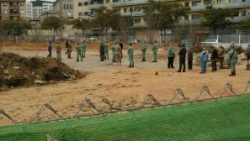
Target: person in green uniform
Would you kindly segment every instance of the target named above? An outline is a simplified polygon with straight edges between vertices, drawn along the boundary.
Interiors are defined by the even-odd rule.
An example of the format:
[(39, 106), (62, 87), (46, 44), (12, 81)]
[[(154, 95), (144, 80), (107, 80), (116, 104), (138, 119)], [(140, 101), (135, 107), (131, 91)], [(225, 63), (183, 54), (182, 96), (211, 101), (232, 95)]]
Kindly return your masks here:
[(174, 68), (174, 62), (175, 54), (175, 50), (173, 46), (173, 43), (171, 42), (169, 43), (168, 54), (168, 67), (169, 69)]
[(128, 67), (134, 67), (134, 55), (133, 57), (134, 51), (134, 46), (133, 48), (132, 43), (130, 43), (129, 46), (128, 51), (129, 65)]
[(228, 76), (235, 76), (236, 74), (236, 70), (235, 66), (238, 60), (238, 54), (236, 50), (235, 51), (235, 46), (233, 43), (230, 47), (230, 50), (228, 54), (228, 60), (231, 71), (231, 74)]
[(85, 41), (84, 40), (81, 44), (82, 48), (82, 55), (81, 53), (83, 59), (84, 57), (85, 59), (86, 51), (87, 46)]
[(78, 42), (76, 47), (77, 55), (77, 60), (75, 61), (79, 62), (79, 57), (81, 60), (82, 61), (83, 61), (82, 56), (82, 47), (80, 43), (81, 42)]
[(108, 54), (109, 50), (109, 46), (108, 42), (105, 42), (104, 47), (104, 55), (106, 60), (109, 59), (109, 52)]
[(113, 42), (111, 46), (112, 54), (112, 62), (116, 62), (116, 58), (115, 49), (115, 44)]
[(146, 61), (146, 55), (147, 45), (145, 41), (144, 40), (141, 44), (142, 58), (142, 62)]
[(151, 62), (157, 62), (157, 58), (158, 46), (157, 41), (155, 41), (152, 47), (153, 55), (153, 61)]

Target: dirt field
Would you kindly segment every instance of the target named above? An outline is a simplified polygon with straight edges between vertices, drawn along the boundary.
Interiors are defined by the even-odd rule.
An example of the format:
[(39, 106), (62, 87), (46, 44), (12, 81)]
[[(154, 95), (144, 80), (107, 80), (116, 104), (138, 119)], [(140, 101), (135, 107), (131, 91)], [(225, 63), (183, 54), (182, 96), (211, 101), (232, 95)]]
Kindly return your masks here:
[[(207, 74), (200, 74), (200, 67), (195, 65), (193, 71), (187, 71), (184, 73), (177, 73), (178, 63), (177, 58), (175, 61), (175, 69), (167, 69), (166, 51), (160, 51), (159, 53), (161, 57), (157, 63), (151, 63), (152, 53), (149, 49), (148, 54), (147, 62), (140, 62), (140, 51), (136, 50), (135, 68), (127, 68), (128, 63), (127, 56), (124, 57), (122, 66), (111, 63), (111, 59), (104, 62), (99, 62), (99, 57), (98, 50), (94, 49), (89, 50), (91, 51), (87, 51), (87, 55), (83, 62), (76, 62), (75, 53), (74, 51), (71, 59), (67, 59), (63, 52), (63, 62), (70, 66), (70, 67), (81, 71), (88, 72), (88, 75), (83, 79), (71, 81), (61, 82), (53, 85), (37, 86), (26, 88), (19, 88), (3, 92), (0, 93), (0, 109), (2, 109), (12, 117), (20, 122), (27, 122), (34, 118), (36, 113), (44, 103), (48, 103), (56, 109), (61, 116), (66, 117), (73, 116), (78, 110), (83, 99), (87, 97), (97, 106), (97, 108), (105, 110), (105, 105), (101, 102), (102, 98), (106, 98), (119, 107), (128, 108), (134, 105), (139, 105), (147, 94), (152, 94), (161, 102), (166, 104), (173, 96), (175, 88), (181, 88), (191, 101), (197, 97), (202, 85), (207, 85), (214, 96), (219, 96), (223, 91), (224, 86), (226, 82), (231, 82), (236, 93), (240, 93), (244, 90), (246, 82), (248, 82), (250, 77), (250, 72), (244, 69), (246, 62), (241, 62), (237, 67), (237, 76), (233, 77), (228, 76), (230, 70), (226, 69), (219, 70), (216, 72), (212, 72), (209, 66)], [(24, 50), (19, 47), (14, 46), (10, 47), (4, 47), (4, 52), (11, 52), (30, 57), (34, 56), (43, 57), (47, 56), (45, 49), (29, 48)], [(39, 120), (50, 119), (55, 119), (51, 112), (47, 111), (41, 115)], [(14, 124), (1, 115), (0, 114), (0, 125)], [(154, 75), (157, 70), (158, 75)], [(226, 95), (231, 95), (229, 91)], [(53, 52), (53, 56), (55, 57), (55, 52)], [(209, 98), (205, 96), (201, 98)]]

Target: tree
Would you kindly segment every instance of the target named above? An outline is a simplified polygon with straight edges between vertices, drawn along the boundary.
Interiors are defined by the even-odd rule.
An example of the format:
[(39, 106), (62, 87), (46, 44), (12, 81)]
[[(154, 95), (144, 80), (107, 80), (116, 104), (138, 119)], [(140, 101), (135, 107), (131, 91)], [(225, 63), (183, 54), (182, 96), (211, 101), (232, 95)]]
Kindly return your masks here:
[(0, 24), (1, 28), (1, 31), (5, 34), (9, 35), (13, 35), (17, 36), (22, 34), (25, 29), (31, 29), (31, 24), (26, 21), (22, 19), (18, 19), (20, 20), (8, 20), (4, 21)]
[(122, 18), (120, 14), (119, 14), (117, 10), (114, 10), (108, 9), (105, 7), (100, 7), (100, 8), (95, 10), (94, 19), (93, 19), (95, 27), (100, 28), (103, 32), (104, 30), (104, 32), (107, 37), (107, 33), (109, 29), (118, 30), (122, 29), (121, 28), (120, 23)]
[(224, 9), (220, 8), (216, 9), (211, 6), (207, 6), (205, 11), (203, 12), (202, 13), (202, 18), (201, 25), (204, 27), (208, 27), (213, 29), (215, 36), (217, 33), (217, 29), (224, 29), (229, 26), (231, 25), (231, 21), (228, 18), (232, 16), (234, 12), (234, 11), (228, 9)]
[(83, 32), (91, 27), (90, 21), (86, 19), (78, 18), (74, 20), (71, 22), (71, 23), (73, 27), (73, 28), (77, 29), (82, 30), (82, 33), (85, 33)]
[(177, 23), (178, 23), (181, 17), (186, 15), (190, 8), (184, 7), (180, 4), (176, 3), (165, 3), (163, 4), (162, 4), (159, 10), (159, 28), (160, 30), (165, 32), (165, 30), (171, 28)]
[(42, 25), (42, 29), (46, 29), (51, 30), (55, 33), (53, 35), (57, 34), (57, 31), (63, 29), (64, 25), (63, 20), (60, 19), (60, 18), (53, 16), (49, 16), (51, 17), (46, 17), (42, 22), (41, 27)]
[(147, 18), (145, 19), (147, 24), (150, 29), (164, 31), (165, 33), (166, 29), (170, 29), (179, 21), (180, 17), (185, 16), (186, 14), (189, 10), (189, 8), (183, 6), (183, 5), (176, 3), (166, 3), (166, 2), (150, 0), (147, 5), (143, 7), (145, 13)]

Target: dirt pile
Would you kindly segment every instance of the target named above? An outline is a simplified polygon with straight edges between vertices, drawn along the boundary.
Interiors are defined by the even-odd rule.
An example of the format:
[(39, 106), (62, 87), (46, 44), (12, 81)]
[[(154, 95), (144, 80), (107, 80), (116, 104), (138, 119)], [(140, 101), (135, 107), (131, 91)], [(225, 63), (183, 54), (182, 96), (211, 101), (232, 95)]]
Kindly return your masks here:
[(81, 73), (72, 69), (63, 63), (55, 59), (51, 58), (30, 58), (22, 57), (16, 54), (10, 53), (2, 53), (4, 54), (0, 54), (0, 91), (6, 89), (14, 87), (27, 86), (29, 86), (35, 84), (41, 84), (52, 83), (60, 81), (68, 80), (72, 80), (80, 78), (82, 76)]

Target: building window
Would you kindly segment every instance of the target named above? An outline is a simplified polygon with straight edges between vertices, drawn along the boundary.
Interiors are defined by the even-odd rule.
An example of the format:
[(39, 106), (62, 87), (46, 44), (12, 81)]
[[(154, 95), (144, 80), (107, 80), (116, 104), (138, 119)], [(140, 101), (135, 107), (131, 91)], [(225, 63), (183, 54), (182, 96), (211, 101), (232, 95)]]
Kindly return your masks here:
[(82, 6), (82, 3), (80, 2), (79, 1), (78, 6)]
[(193, 1), (192, 4), (192, 6), (200, 6), (201, 5), (201, 1)]
[(239, 11), (235, 12), (233, 14), (234, 18), (235, 17), (239, 16)]
[(194, 20), (199, 20), (200, 19), (200, 15), (198, 14), (192, 14), (191, 19)]
[(217, 0), (217, 4), (221, 4), (224, 3), (224, 0)]
[(229, 3), (234, 3), (238, 2), (238, 0), (229, 0)]
[(212, 4), (212, 1), (210, 0), (205, 0), (204, 3), (204, 5), (208, 5)]
[(185, 2), (185, 7), (189, 7), (189, 2)]
[(8, 3), (4, 2), (6, 3), (3, 3), (3, 6), (8, 6)]
[(242, 10), (241, 12), (241, 16), (247, 16), (247, 10)]
[(85, 12), (84, 14), (85, 16), (89, 16), (90, 15), (89, 12)]
[(87, 6), (88, 4), (88, 2), (84, 2), (84, 5)]
[(188, 15), (185, 15), (184, 18), (184, 20), (188, 20)]
[(246, 0), (242, 0), (242, 2), (246, 2)]
[(137, 18), (135, 18), (134, 21), (134, 23), (140, 23), (141, 21), (141, 19)]
[(79, 12), (79, 16), (82, 16), (82, 12)]

